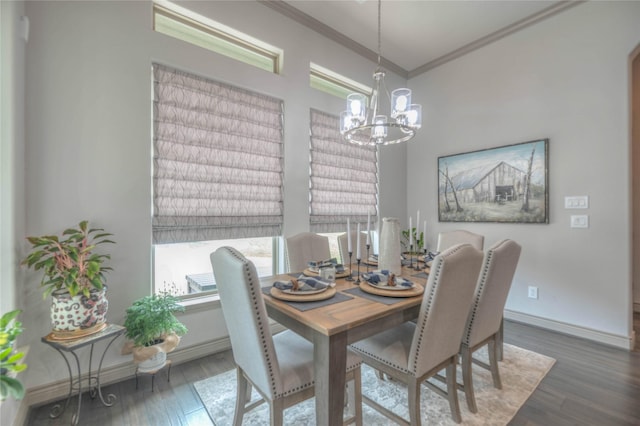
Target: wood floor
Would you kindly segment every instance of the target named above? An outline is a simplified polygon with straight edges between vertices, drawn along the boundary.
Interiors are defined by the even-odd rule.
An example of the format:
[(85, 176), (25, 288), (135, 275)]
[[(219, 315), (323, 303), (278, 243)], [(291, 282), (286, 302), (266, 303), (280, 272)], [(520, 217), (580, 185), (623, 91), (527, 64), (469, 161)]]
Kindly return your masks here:
[[(505, 342), (556, 358), (557, 362), (509, 425), (519, 426), (539, 426), (590, 425), (599, 426), (640, 425), (640, 352), (630, 352), (526, 325), (507, 321), (505, 325)], [(166, 372), (159, 372), (155, 380), (155, 392), (151, 392), (151, 377), (142, 377), (136, 391), (134, 378), (103, 388), (103, 394), (113, 393), (119, 397), (112, 407), (108, 408), (85, 395), (82, 402), (80, 425), (142, 426), (181, 425), (197, 426), (213, 424), (193, 387), (194, 382), (233, 368), (230, 350), (171, 367), (171, 382), (167, 381)], [(75, 399), (60, 418), (52, 420), (47, 417), (54, 403), (32, 408), (28, 420), (28, 425), (69, 425), (75, 406)], [(636, 326), (640, 326), (640, 314), (633, 319)]]

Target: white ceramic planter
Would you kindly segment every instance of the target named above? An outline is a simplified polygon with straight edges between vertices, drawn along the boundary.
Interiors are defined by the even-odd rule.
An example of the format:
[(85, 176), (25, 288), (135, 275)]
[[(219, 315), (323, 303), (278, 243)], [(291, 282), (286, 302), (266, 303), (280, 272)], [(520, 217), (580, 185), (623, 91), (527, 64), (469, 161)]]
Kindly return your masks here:
[(138, 364), (138, 371), (145, 373), (156, 371), (162, 368), (166, 363), (167, 354), (162, 351), (158, 351), (151, 357), (143, 361)]

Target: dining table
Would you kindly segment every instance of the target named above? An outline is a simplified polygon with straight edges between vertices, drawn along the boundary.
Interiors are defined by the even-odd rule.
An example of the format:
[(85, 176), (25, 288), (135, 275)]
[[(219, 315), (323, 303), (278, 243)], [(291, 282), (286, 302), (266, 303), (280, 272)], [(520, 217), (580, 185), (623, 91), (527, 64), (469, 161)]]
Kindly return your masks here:
[[(340, 296), (338, 301), (307, 309), (304, 302), (292, 302), (273, 297), (267, 289), (277, 281), (287, 281), (298, 274), (294, 273), (261, 278), (265, 304), (269, 317), (313, 343), (314, 349), (315, 401), (317, 426), (325, 426), (342, 424), (345, 404), (345, 378), (347, 351), (350, 344), (418, 317), (423, 292), (412, 296), (397, 293), (390, 296), (371, 295), (360, 288), (370, 285), (361, 279), (360, 283), (342, 278), (335, 278), (336, 297)], [(419, 270), (403, 266), (401, 276), (422, 288), (426, 286), (428, 269)], [(357, 265), (351, 265), (353, 278), (357, 278)], [(376, 267), (366, 268), (361, 265), (359, 269), (361, 274)]]

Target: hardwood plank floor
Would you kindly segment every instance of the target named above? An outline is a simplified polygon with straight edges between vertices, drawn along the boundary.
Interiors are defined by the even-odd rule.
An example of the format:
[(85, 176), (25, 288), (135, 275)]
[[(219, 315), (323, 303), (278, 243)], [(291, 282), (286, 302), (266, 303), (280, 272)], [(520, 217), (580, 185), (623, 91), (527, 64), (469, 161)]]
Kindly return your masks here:
[(636, 338), (634, 351), (640, 351), (640, 312), (634, 312), (634, 322), (633, 329), (634, 327)]
[[(514, 322), (505, 321), (505, 342), (553, 357), (558, 361), (533, 394), (509, 424), (516, 426), (536, 426), (592, 425), (597, 426), (640, 425), (640, 352), (630, 352), (585, 340)], [(105, 407), (97, 400), (91, 400), (87, 394), (83, 396), (80, 424), (124, 426), (160, 425), (178, 425), (199, 426), (214, 425), (193, 388), (193, 382), (234, 368), (230, 350), (171, 367), (171, 382), (167, 381), (166, 371), (159, 372), (155, 380), (155, 391), (151, 393), (151, 377), (142, 375), (139, 380), (139, 389), (135, 390), (135, 380), (131, 379), (107, 386), (103, 390), (103, 394), (114, 393), (118, 398), (112, 407)], [(27, 425), (69, 425), (76, 406), (75, 398), (61, 418), (51, 420), (48, 416), (54, 403), (31, 408)], [(640, 314), (633, 318), (637, 327), (640, 323)]]

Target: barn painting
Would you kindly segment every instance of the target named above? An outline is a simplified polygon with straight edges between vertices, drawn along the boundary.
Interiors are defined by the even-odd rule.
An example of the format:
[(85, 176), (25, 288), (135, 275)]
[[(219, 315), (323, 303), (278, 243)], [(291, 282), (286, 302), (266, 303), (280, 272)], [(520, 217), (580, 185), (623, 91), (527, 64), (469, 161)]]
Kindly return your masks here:
[(538, 140), (438, 158), (438, 178), (439, 222), (499, 222), (522, 223), (549, 223), (548, 212), (548, 139)]

